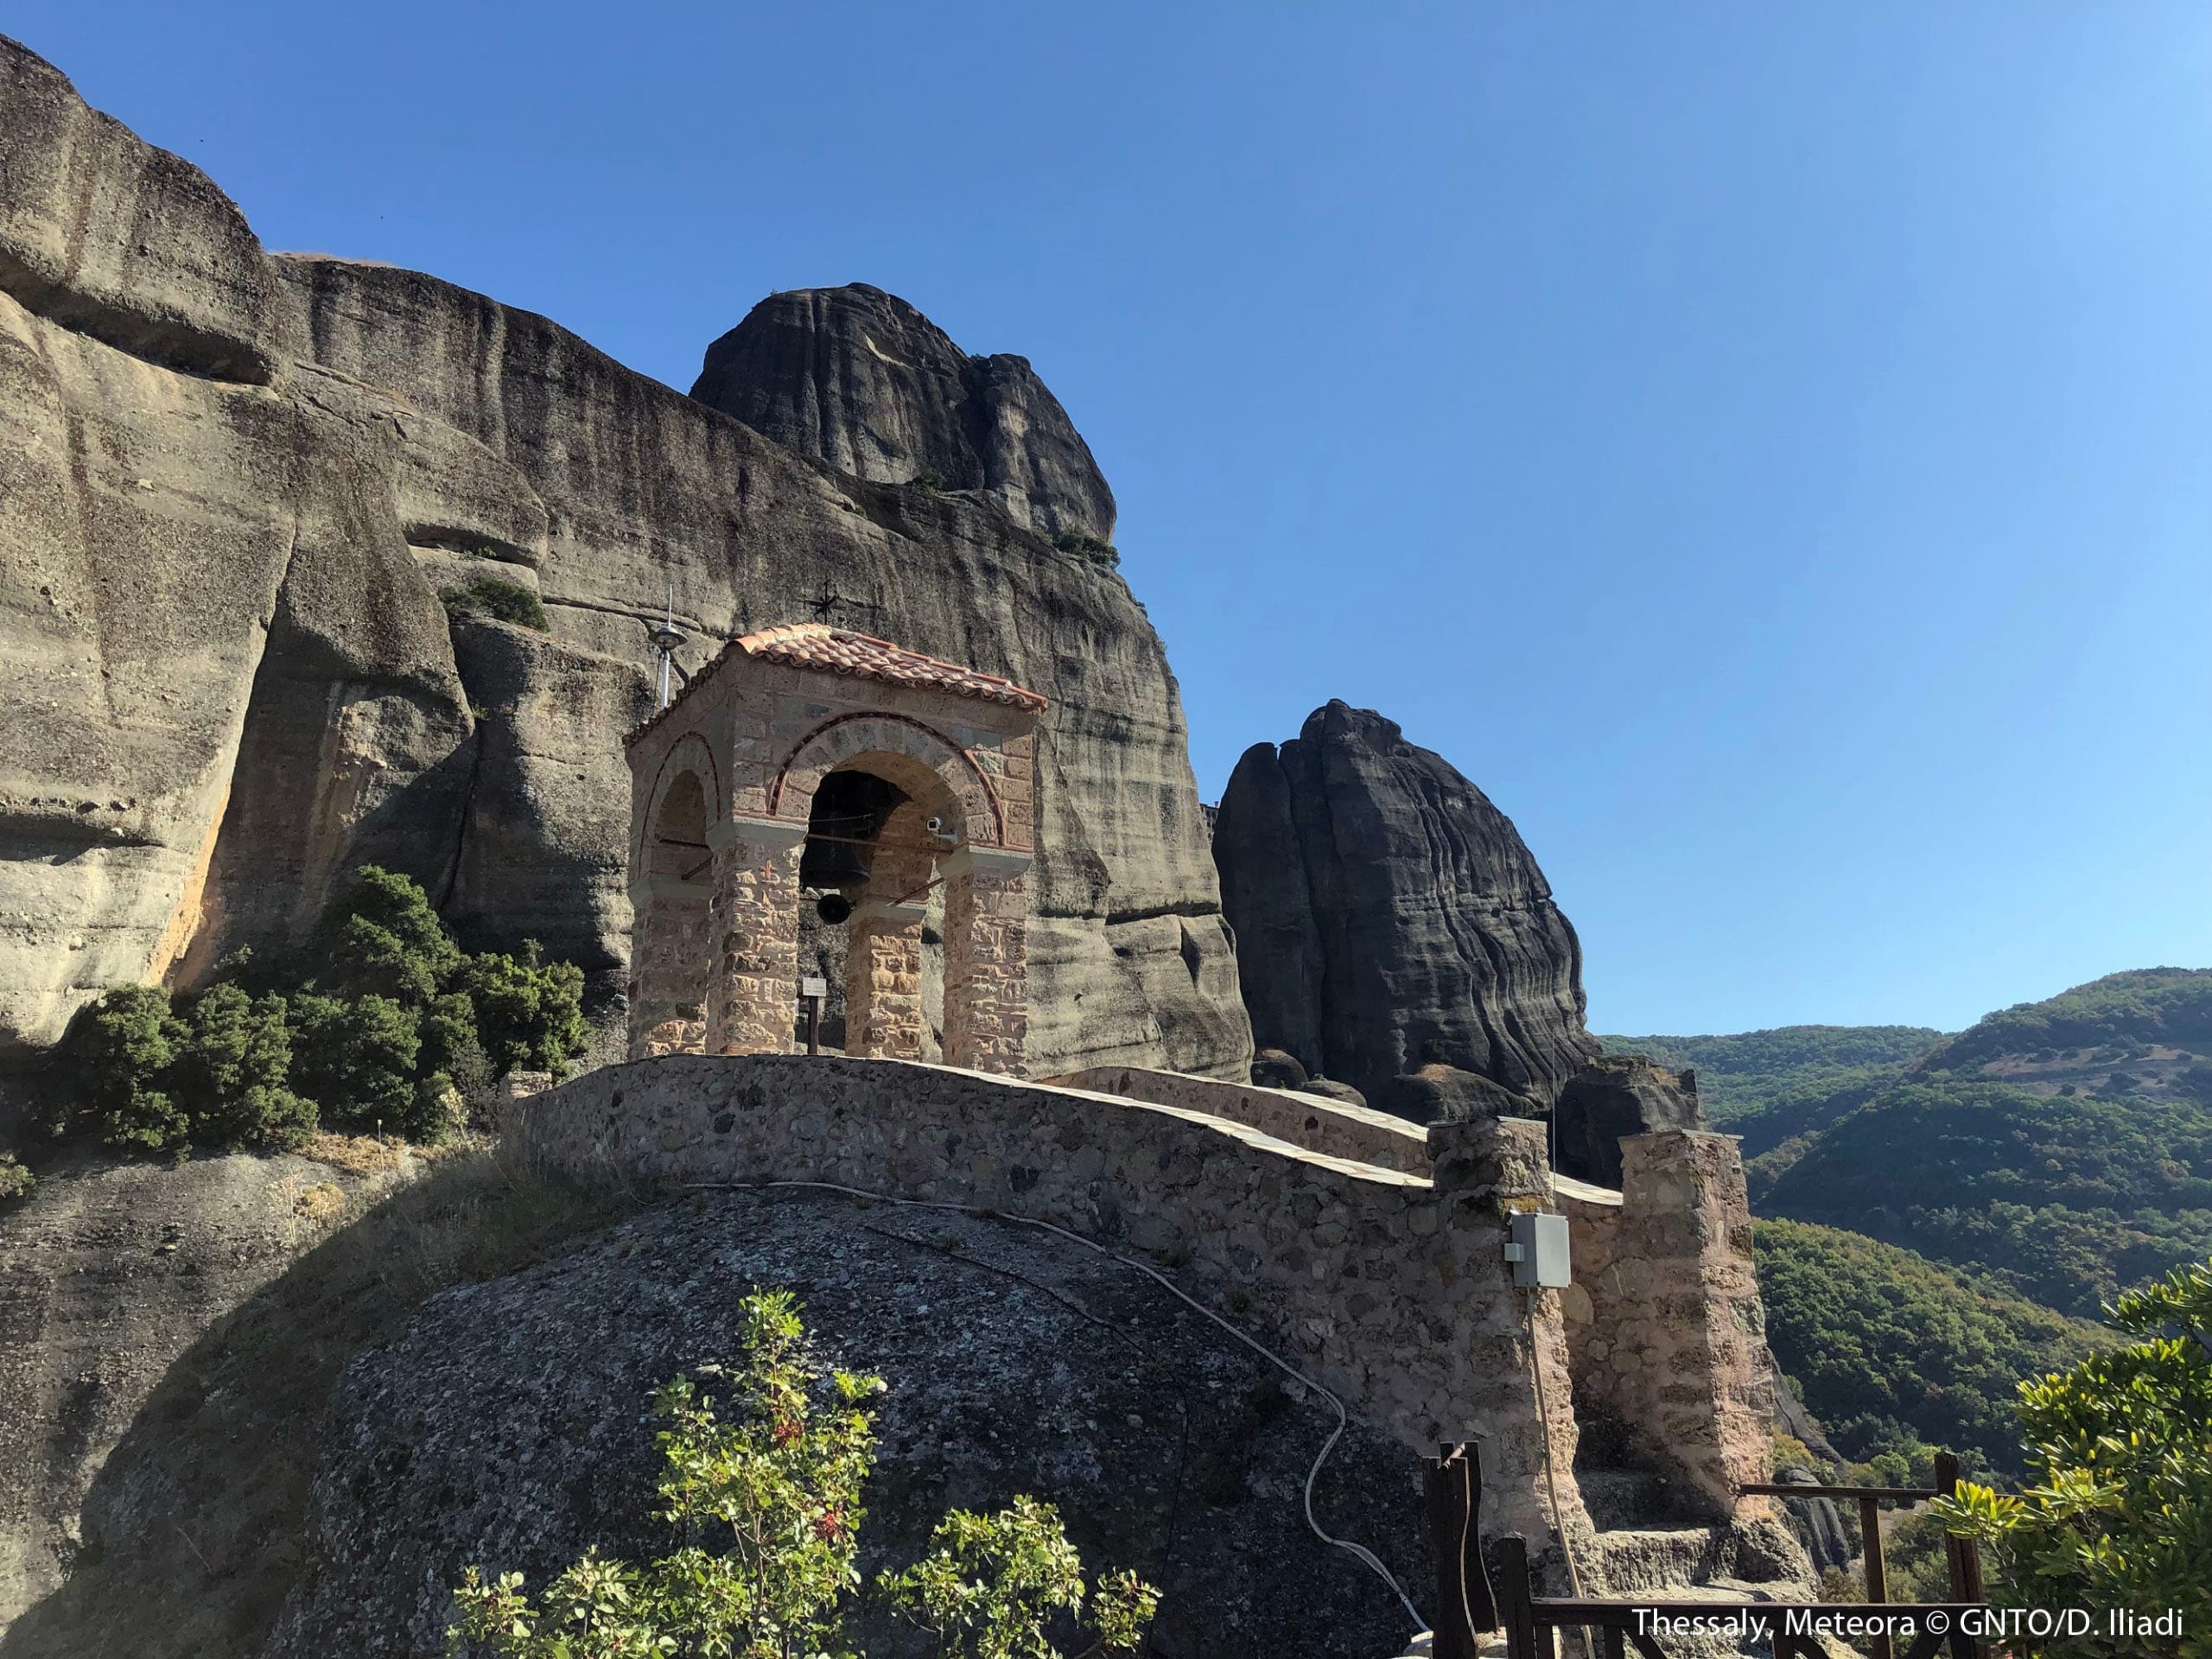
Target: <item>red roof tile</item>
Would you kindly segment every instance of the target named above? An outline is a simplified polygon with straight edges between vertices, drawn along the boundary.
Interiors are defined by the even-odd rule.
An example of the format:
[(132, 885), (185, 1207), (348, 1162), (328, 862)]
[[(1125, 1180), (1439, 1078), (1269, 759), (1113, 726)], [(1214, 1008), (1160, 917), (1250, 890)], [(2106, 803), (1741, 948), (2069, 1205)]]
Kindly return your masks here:
[(877, 638), (816, 623), (776, 626), (738, 639), (734, 644), (752, 657), (803, 668), (952, 693), (1036, 712), (1047, 707), (1046, 698), (1006, 678), (929, 657)]

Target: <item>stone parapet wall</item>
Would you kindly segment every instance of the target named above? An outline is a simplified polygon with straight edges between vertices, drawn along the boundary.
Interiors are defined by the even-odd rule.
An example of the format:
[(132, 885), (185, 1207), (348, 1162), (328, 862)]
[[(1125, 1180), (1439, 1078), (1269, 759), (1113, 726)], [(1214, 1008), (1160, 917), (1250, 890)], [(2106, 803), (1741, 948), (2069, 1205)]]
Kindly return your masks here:
[(1592, 1187), (1560, 1201), (1570, 1219), (1576, 1281), (1565, 1296), (1578, 1394), (1619, 1421), (1643, 1456), (1683, 1476), (1707, 1510), (1724, 1517), (1745, 1510), (1738, 1488), (1770, 1480), (1775, 1382), (1752, 1255), (1751, 1219), (1738, 1142), (1732, 1137), (1703, 1132), (1670, 1131), (1621, 1140), (1624, 1182), (1618, 1198)]
[[(1539, 1201), (1545, 1189), (1541, 1126), (1509, 1122), (1453, 1126), (1437, 1181), (1307, 1149), (1198, 1110), (914, 1063), (761, 1054), (744, 1057), (675, 1055), (600, 1070), (512, 1108), (507, 1133), (525, 1150), (566, 1166), (611, 1166), (652, 1178), (696, 1181), (811, 1180), (1042, 1220), (1169, 1262), (1198, 1299), (1259, 1335), (1410, 1447), (1430, 1452), (1439, 1440), (1480, 1440), (1484, 1451), (1486, 1529), (1550, 1535), (1542, 1483), (1548, 1438), (1567, 1530), (1586, 1540), (1591, 1530), (1572, 1476), (1575, 1440), (1566, 1338), (1555, 1293), (1516, 1294), (1503, 1255), (1505, 1211)], [(1531, 1368), (1532, 1343), (1549, 1410), (1539, 1416)]]
[(1299, 1091), (1228, 1082), (1148, 1068), (1112, 1065), (1093, 1067), (1048, 1080), (1060, 1085), (1205, 1112), (1230, 1122), (1242, 1123), (1305, 1149), (1426, 1177), (1431, 1166), (1427, 1142), (1422, 1128), (1397, 1116)]

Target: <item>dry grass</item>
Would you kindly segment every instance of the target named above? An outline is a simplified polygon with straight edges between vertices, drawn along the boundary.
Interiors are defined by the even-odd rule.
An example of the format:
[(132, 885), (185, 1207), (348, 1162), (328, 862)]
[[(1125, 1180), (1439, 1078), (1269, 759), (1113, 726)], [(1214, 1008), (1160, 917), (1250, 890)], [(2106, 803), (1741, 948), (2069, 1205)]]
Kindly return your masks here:
[[(258, 1653), (298, 1567), (310, 1484), (324, 1435), (326, 1407), (340, 1370), (356, 1351), (394, 1338), (425, 1299), (453, 1283), (496, 1277), (547, 1258), (665, 1196), (652, 1186), (555, 1172), (481, 1141), (442, 1153), (421, 1176), (328, 1236), (195, 1345), (170, 1370), (109, 1461), (99, 1484), (114, 1486), (123, 1510), (102, 1552), (80, 1562), (64, 1589), (10, 1632), (7, 1655), (102, 1652), (115, 1632), (130, 1630), (135, 1659)], [(307, 1154), (335, 1165), (382, 1156), (373, 1138), (322, 1136)], [(348, 1200), (336, 1183), (317, 1183), (298, 1196), (299, 1213), (326, 1217), (343, 1212)], [(159, 1513), (137, 1510), (133, 1491), (163, 1493)]]

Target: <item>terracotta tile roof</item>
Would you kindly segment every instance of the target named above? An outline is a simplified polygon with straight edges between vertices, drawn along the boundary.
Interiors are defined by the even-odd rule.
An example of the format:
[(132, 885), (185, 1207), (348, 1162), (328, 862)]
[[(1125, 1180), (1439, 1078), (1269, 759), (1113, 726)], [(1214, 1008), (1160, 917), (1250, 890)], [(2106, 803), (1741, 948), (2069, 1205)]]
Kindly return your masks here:
[(938, 659), (879, 639), (816, 622), (772, 627), (739, 639), (734, 643), (750, 656), (793, 666), (952, 693), (1036, 712), (1047, 707), (1046, 698), (1006, 678)]

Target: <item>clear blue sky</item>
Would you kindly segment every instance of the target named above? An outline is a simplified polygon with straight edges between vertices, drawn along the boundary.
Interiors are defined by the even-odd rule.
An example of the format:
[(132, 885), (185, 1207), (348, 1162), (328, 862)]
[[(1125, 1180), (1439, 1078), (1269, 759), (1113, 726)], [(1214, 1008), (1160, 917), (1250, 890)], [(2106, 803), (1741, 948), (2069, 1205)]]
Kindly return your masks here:
[(640, 370), (688, 388), (705, 345), (770, 289), (867, 280), (911, 298), (971, 351), (1027, 353), (1084, 430), (1121, 499), (1123, 569), (1169, 643), (1210, 798), (1248, 743), (1288, 737), (1329, 696), (1381, 709), (1473, 778), (1517, 821), (1585, 940), (1592, 1024), (1604, 1030), (1712, 1031), (1799, 1021), (1961, 1023), (2121, 967), (2212, 959), (2212, 7), (2191, 3), (1463, 4), (169, 5), (16, 0), (2, 25), (57, 61), (94, 103), (213, 173), (269, 242), (414, 265), (548, 314)]

